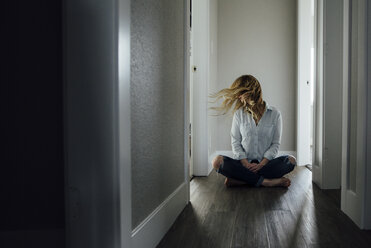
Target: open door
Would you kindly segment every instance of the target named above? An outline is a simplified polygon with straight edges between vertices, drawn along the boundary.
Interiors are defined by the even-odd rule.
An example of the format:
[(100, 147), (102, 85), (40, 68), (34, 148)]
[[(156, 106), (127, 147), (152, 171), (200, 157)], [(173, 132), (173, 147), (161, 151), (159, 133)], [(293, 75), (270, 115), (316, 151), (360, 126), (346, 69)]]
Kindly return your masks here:
[(316, 95), (315, 100), (316, 110), (314, 159), (313, 160), (313, 180), (321, 189), (340, 189), (341, 183), (341, 159), (339, 155), (342, 153), (341, 141), (342, 131), (342, 104), (343, 74), (342, 76), (343, 64), (342, 60), (343, 58), (343, 2), (336, 0), (317, 0), (316, 23), (316, 54), (317, 58), (316, 71)]
[(370, 166), (366, 159), (367, 155), (367, 149), (370, 142), (367, 138), (367, 120), (367, 52), (367, 39), (371, 39), (367, 35), (367, 8), (369, 8), (366, 0), (344, 0), (344, 30), (343, 87), (343, 103), (342, 168), (342, 182), (341, 209), (362, 229), (371, 229), (370, 207), (368, 206), (370, 202), (370, 185), (367, 173), (367, 166)]

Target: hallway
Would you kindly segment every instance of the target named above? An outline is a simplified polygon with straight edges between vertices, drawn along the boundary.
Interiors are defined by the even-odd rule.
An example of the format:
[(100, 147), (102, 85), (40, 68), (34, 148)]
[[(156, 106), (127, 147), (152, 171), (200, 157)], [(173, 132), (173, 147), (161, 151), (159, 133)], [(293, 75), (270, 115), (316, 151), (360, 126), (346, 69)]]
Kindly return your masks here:
[[(207, 12), (201, 12), (203, 27), (203, 46), (198, 50), (203, 63), (197, 63), (197, 52), (190, 50), (194, 45), (197, 11), (191, 11), (191, 0), (37, 0), (16, 2), (8, 9), (18, 19), (5, 23), (12, 46), (6, 49), (6, 66), (4, 76), (4, 108), (5, 160), (3, 166), (1, 185), (2, 206), (0, 228), (0, 248), (86, 248), (226, 247), (371, 247), (371, 230), (371, 217), (371, 100), (371, 51), (369, 47), (371, 36), (371, 2), (367, 0), (281, 0), (238, 0), (234, 1), (212, 0), (193, 1), (204, 6)], [(209, 116), (209, 95), (229, 86), (236, 76), (254, 74), (262, 83), (264, 100), (280, 110), (283, 118), (282, 139), (279, 152), (293, 155), (300, 160), (299, 98), (298, 84), (308, 88), (313, 80), (318, 100), (312, 111), (317, 113), (313, 127), (313, 174), (302, 166), (291, 174), (292, 184), (289, 189), (251, 188), (247, 187), (225, 188), (223, 184), (224, 177), (213, 172), (209, 177), (198, 177), (190, 182), (189, 175), (208, 175), (211, 168), (210, 158), (214, 152), (231, 152), (230, 132), (233, 116)], [(310, 13), (316, 14), (316, 46), (313, 52), (316, 78), (300, 80), (298, 70), (298, 11), (303, 2), (315, 3)], [(195, 108), (203, 111), (198, 131), (190, 114)], [(324, 191), (317, 187), (337, 189), (342, 188), (343, 207), (340, 211), (340, 190)], [(191, 98), (191, 93), (199, 93), (201, 106)], [(189, 163), (202, 166), (201, 170), (189, 170)], [(204, 86), (203, 95), (193, 85)], [(193, 145), (198, 138), (201, 150)], [(192, 159), (187, 156), (191, 145)], [(201, 155), (200, 162), (196, 162), (197, 153)]]
[(340, 192), (336, 190), (320, 190), (316, 185), (312, 184), (312, 176), (310, 171), (304, 167), (298, 167), (288, 175), (292, 182), (290, 189), (276, 188), (255, 188), (245, 187), (227, 188), (223, 186), (224, 177), (213, 171), (209, 177), (198, 177), (191, 181), (191, 201), (183, 211), (157, 247), (161, 248), (168, 247), (297, 247), (368, 247), (371, 242), (371, 231), (362, 231), (339, 209), (340, 203)]

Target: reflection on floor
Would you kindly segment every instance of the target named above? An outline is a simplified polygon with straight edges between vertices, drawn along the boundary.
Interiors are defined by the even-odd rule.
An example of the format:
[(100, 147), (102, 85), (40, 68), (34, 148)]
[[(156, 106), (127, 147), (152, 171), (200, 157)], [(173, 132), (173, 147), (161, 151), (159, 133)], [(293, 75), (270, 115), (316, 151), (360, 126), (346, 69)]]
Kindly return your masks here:
[(320, 190), (316, 185), (312, 184), (311, 173), (306, 167), (298, 167), (287, 176), (293, 181), (290, 189), (276, 188), (254, 188), (246, 186), (233, 188), (227, 188), (223, 186), (224, 177), (214, 172), (208, 177), (195, 178), (191, 183), (191, 202), (183, 211), (158, 246), (175, 248), (184, 247), (219, 247), (223, 248), (230, 247), (341, 247), (371, 247), (371, 231), (362, 231), (339, 209), (340, 199), (339, 190), (327, 191)]

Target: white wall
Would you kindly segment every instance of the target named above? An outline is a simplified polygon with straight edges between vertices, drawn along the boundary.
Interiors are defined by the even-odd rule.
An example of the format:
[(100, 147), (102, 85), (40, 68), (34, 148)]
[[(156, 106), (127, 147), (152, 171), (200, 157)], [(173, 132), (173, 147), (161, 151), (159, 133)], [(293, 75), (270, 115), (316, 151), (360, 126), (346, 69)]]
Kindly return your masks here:
[(132, 216), (133, 229), (139, 224), (184, 181), (184, 130), (183, 71), (184, 67), (183, 54), (184, 50), (183, 21), (184, 16), (183, 0), (167, 0), (155, 1), (142, 0), (131, 2), (131, 111), (132, 181), (132, 206), (134, 210)]
[(131, 111), (131, 138), (132, 198), (132, 247), (155, 247), (171, 226), (188, 201), (188, 196), (185, 165), (185, 138), (188, 134), (185, 118), (185, 84), (184, 77), (185, 62), (184, 58), (186, 38), (185, 33), (185, 0), (138, 0), (131, 2), (131, 47), (130, 51), (131, 59), (130, 89)]
[[(281, 111), (283, 118), (283, 135), (280, 150), (287, 151), (296, 151), (296, 80), (297, 22), (296, 18), (297, 12), (297, 4), (295, 0), (238, 0), (228, 1), (218, 0), (218, 32), (217, 36), (218, 70), (218, 81), (210, 81), (210, 88), (219, 90), (228, 87), (238, 77), (243, 74), (252, 74), (261, 82), (263, 93), (263, 98), (271, 105), (276, 107)], [(230, 132), (232, 116), (214, 117), (216, 128), (214, 144), (211, 150), (231, 150), (230, 141)]]

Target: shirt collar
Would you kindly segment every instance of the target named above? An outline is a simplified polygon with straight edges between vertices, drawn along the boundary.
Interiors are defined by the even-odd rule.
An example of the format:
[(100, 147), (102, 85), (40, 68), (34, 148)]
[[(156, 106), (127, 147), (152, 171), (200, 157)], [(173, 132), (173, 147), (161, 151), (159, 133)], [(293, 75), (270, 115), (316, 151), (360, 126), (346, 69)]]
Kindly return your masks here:
[(272, 107), (265, 101), (266, 106), (267, 110), (272, 110)]

